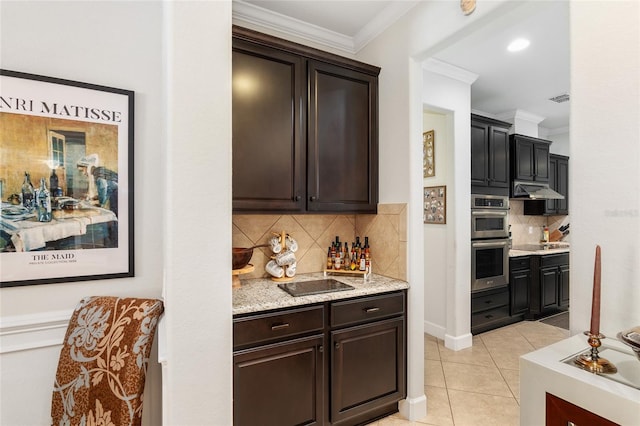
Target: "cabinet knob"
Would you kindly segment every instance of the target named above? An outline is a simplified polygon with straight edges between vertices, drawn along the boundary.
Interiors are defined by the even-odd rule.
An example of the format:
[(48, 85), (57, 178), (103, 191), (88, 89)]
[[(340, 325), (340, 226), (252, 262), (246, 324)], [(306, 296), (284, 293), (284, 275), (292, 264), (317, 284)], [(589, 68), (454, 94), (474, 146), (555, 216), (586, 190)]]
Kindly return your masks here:
[(315, 196), (311, 196), (310, 199), (310, 201), (314, 201), (318, 198)]
[(339, 349), (340, 347), (340, 343), (338, 342), (336, 342), (334, 346), (336, 348), (334, 349)]
[(321, 353), (323, 353), (323, 349), (324, 350), (322, 345), (321, 344), (318, 348), (318, 351)]
[(301, 196), (300, 195), (296, 195), (294, 198), (295, 201), (299, 201), (301, 200)]

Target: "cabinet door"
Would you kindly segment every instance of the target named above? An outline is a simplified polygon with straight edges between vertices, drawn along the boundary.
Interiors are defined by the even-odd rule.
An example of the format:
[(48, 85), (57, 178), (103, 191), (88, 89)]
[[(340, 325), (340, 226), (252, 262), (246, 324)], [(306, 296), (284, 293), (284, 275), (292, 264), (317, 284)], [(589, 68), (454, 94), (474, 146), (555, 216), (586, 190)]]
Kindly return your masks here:
[(542, 310), (548, 309), (557, 308), (558, 304), (558, 267), (552, 267), (550, 268), (541, 268), (540, 271), (541, 301)]
[(404, 321), (401, 317), (331, 332), (331, 422), (336, 422), (365, 412), (386, 403), (396, 402), (406, 396), (405, 382)]
[(234, 425), (261, 426), (303, 425), (323, 424), (323, 336), (318, 336), (300, 339), (279, 344), (264, 346), (234, 353), (233, 360), (234, 383), (233, 402)]
[(566, 198), (562, 200), (556, 200), (556, 209), (557, 214), (569, 214), (569, 173), (568, 166), (569, 159), (565, 157), (556, 158), (557, 165), (556, 172), (556, 179), (555, 190)]
[(531, 273), (530, 269), (522, 270), (512, 271), (510, 278), (511, 302), (511, 308), (510, 312), (511, 316), (526, 313), (529, 308), (530, 299), (529, 292), (530, 294)]
[(373, 213), (377, 211), (378, 191), (378, 135), (377, 100), (378, 94), (377, 77), (322, 62), (308, 60), (309, 101), (308, 112), (307, 188), (307, 207), (308, 211), (357, 212), (366, 212)]
[(489, 125), (480, 122), (472, 121), (471, 124), (471, 184), (479, 186), (488, 186), (489, 164), (488, 154), (489, 150), (488, 146), (489, 138)]
[(519, 180), (530, 181), (534, 180), (535, 175), (534, 156), (534, 146), (533, 142), (524, 140), (516, 139), (515, 145), (514, 160), (515, 169), (514, 172), (514, 179)]
[(569, 307), (569, 300), (570, 296), (569, 291), (569, 284), (570, 270), (569, 265), (564, 265), (559, 267), (558, 285), (559, 287), (559, 306), (564, 307)]
[[(549, 184), (550, 188), (557, 191), (557, 167), (558, 163), (556, 158), (551, 157), (549, 160)], [(559, 200), (551, 199), (545, 201), (545, 214), (556, 214)]]
[(491, 126), (489, 133), (489, 165), (488, 182), (489, 186), (504, 188), (509, 188), (509, 138), (508, 129)]
[(232, 185), (234, 211), (279, 211), (300, 211), (305, 209), (306, 188), (304, 184), (305, 172), (305, 117), (303, 108), (307, 93), (302, 89), (305, 78), (302, 58), (279, 50), (234, 39), (232, 56), (233, 76), (232, 94), (233, 164)]
[(534, 143), (533, 150), (534, 148), (534, 163), (535, 167), (534, 180), (540, 182), (548, 182), (550, 174), (549, 169), (549, 145), (546, 143)]

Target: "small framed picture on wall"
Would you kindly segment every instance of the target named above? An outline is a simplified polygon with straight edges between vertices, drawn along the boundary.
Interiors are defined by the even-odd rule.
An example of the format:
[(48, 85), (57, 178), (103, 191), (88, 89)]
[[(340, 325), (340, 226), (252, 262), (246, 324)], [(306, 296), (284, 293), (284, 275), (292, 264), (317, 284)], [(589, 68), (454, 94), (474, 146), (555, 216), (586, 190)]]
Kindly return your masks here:
[(446, 186), (434, 186), (432, 187), (424, 187), (424, 211), (423, 215), (424, 219), (424, 223), (437, 224), (446, 224)]

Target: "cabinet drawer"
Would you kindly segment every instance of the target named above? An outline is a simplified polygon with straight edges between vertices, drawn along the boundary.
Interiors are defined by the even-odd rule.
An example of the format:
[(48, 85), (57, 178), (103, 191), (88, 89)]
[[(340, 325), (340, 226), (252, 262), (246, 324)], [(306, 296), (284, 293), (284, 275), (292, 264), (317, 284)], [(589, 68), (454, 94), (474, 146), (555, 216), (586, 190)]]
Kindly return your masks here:
[(282, 338), (294, 336), (317, 331), (322, 331), (324, 326), (324, 306), (314, 306), (305, 308), (295, 309), (278, 312), (241, 318), (233, 320), (233, 327), (234, 349), (251, 345), (262, 344)]
[(472, 327), (476, 327), (485, 324), (505, 318), (509, 317), (510, 313), (508, 304), (497, 308), (480, 312), (473, 313), (471, 317), (471, 321)]
[(403, 292), (388, 294), (341, 302), (335, 302), (331, 304), (331, 314), (330, 319), (332, 327), (339, 326), (361, 322), (398, 315), (404, 314), (405, 306), (405, 297)]
[(547, 255), (541, 256), (540, 265), (542, 267), (552, 266), (567, 265), (569, 264), (569, 253), (561, 253), (563, 254)]
[(486, 295), (478, 296), (474, 296), (471, 301), (472, 309), (472, 314), (504, 306), (506, 306), (508, 313), (509, 298), (509, 294), (508, 289), (504, 291), (498, 292)]
[(511, 258), (509, 263), (510, 269), (511, 270), (530, 269), (530, 258), (527, 256), (523, 257), (517, 257)]

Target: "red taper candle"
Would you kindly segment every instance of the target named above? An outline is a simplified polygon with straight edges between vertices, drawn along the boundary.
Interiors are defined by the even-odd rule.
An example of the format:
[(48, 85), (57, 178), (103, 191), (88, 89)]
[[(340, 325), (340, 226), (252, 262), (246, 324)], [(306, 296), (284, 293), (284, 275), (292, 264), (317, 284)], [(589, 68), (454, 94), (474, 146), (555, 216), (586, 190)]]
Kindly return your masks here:
[(599, 335), (600, 317), (600, 307), (601, 285), (601, 250), (598, 244), (596, 248), (594, 272), (593, 288), (590, 333), (592, 335)]

